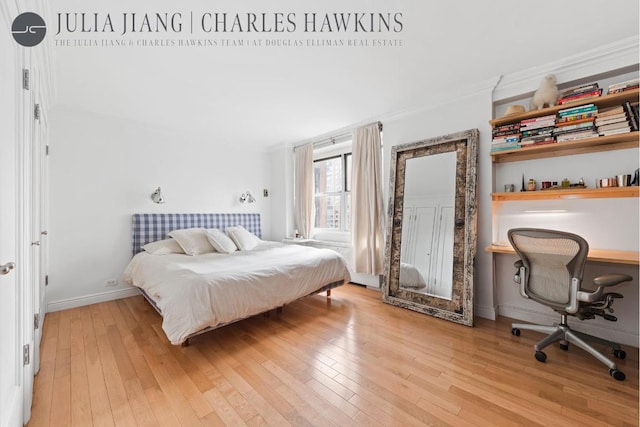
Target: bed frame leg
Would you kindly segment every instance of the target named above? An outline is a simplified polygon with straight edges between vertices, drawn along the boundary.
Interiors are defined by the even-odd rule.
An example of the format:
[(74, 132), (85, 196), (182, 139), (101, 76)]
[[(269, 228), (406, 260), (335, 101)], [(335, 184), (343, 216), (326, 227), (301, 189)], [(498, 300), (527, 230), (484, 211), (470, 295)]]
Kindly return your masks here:
[(326, 291), (326, 297), (329, 298), (331, 297), (331, 289), (330, 289)]
[(186, 340), (181, 343), (181, 347), (186, 347), (190, 346), (190, 340), (188, 337)]

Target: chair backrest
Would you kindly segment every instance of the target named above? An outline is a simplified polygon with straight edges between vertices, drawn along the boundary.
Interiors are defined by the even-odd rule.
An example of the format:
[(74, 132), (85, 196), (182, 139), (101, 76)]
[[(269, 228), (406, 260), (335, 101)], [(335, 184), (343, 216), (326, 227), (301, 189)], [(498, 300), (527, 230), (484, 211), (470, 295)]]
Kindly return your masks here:
[(575, 278), (581, 286), (584, 268), (589, 249), (587, 241), (578, 235), (567, 232), (543, 229), (527, 228), (516, 228), (508, 231), (509, 241), (520, 258), (525, 268), (527, 277), (521, 278), (525, 282), (524, 292), (532, 299), (561, 311), (572, 303), (571, 283)]

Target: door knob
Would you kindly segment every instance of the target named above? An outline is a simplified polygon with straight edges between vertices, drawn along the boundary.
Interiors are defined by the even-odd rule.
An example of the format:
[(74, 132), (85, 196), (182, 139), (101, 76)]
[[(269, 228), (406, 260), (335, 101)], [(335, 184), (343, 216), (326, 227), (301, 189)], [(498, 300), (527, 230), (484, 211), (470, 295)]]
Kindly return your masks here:
[(15, 268), (15, 264), (14, 262), (10, 262), (6, 264), (0, 266), (0, 275), (5, 275)]
[(33, 246), (40, 246), (41, 242), (39, 241), (35, 241), (30, 244)]
[(39, 234), (44, 235), (48, 235), (48, 231), (44, 230), (46, 231), (41, 231), (41, 233)]

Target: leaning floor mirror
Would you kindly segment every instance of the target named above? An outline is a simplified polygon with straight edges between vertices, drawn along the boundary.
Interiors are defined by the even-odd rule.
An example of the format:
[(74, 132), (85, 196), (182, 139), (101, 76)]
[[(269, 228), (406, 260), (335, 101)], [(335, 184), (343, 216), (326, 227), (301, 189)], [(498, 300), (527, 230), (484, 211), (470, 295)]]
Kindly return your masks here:
[(473, 327), (473, 295), (474, 261), (476, 249), (476, 186), (478, 129), (465, 131), (411, 143), (392, 146), (391, 159), (385, 273), (382, 293), (384, 302)]

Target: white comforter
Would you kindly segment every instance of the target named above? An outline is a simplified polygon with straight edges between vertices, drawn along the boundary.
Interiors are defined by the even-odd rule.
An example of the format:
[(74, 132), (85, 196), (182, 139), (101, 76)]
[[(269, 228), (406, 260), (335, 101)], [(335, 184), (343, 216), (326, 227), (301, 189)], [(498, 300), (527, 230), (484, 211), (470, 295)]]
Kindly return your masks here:
[(234, 252), (230, 254), (214, 253), (192, 256), (182, 254), (154, 255), (143, 252), (136, 254), (125, 270), (124, 278), (128, 283), (141, 288), (155, 301), (163, 316), (163, 329), (172, 344), (180, 344), (191, 334), (209, 326), (213, 327), (257, 314), (293, 301), (309, 294), (332, 282), (349, 281), (350, 277), (344, 258), (335, 251), (302, 246), (262, 241), (255, 250)]

